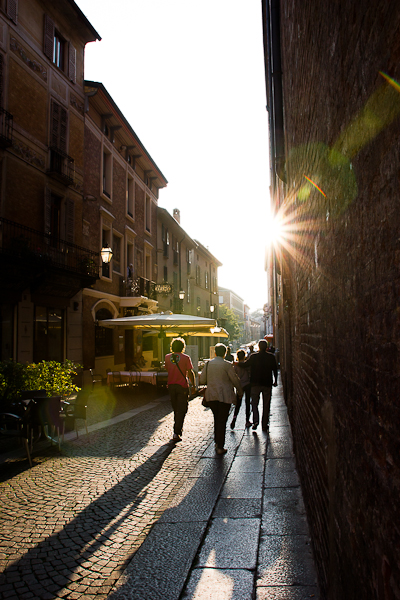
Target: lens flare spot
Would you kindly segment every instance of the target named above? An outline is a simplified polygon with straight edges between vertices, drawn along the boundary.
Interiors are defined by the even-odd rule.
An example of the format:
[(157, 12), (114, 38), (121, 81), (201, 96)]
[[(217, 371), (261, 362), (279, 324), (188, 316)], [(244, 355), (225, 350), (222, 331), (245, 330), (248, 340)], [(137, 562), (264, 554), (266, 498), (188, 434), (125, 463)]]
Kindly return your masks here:
[(318, 185), (308, 177), (305, 174), (304, 176), (307, 180), (308, 181), (325, 197), (326, 197), (326, 195)]

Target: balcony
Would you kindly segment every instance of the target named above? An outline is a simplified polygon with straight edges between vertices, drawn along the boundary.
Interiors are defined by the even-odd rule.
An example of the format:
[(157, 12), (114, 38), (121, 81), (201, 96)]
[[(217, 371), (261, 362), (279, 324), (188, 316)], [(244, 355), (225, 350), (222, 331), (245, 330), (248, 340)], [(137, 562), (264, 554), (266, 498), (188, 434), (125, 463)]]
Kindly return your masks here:
[(145, 297), (151, 299), (156, 299), (156, 293), (154, 289), (155, 282), (149, 280), (142, 277), (138, 277), (134, 278), (130, 278), (121, 280), (121, 284), (120, 295), (127, 297)]
[(74, 176), (75, 170), (74, 159), (58, 148), (52, 146), (50, 149), (50, 167), (47, 172), (47, 174), (67, 186), (74, 184)]
[(7, 111), (3, 108), (0, 108), (0, 148), (6, 148), (12, 145), (13, 137), (13, 116)]
[(50, 289), (57, 294), (66, 297), (72, 297), (81, 288), (92, 284), (98, 279), (99, 265), (99, 258), (98, 253), (44, 233), (0, 217), (0, 279), (10, 292), (17, 292), (32, 286), (36, 289)]

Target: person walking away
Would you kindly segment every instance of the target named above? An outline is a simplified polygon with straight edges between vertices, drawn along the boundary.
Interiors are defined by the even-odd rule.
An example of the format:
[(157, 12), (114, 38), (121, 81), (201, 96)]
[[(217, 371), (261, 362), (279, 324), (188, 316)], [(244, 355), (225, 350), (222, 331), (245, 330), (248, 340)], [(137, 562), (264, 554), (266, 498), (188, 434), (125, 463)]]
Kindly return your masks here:
[[(245, 359), (246, 355), (244, 350), (238, 350), (236, 355), (238, 360), (239, 361), (234, 363), (234, 369), (240, 381), (245, 399), (246, 423), (246, 428), (251, 426), (250, 418), (251, 404), (251, 395), (250, 376), (248, 370), (241, 365)], [(242, 398), (238, 394), (233, 418), (230, 425), (231, 429), (234, 429), (237, 417), (239, 413), (242, 402)]]
[(224, 344), (218, 343), (215, 347), (215, 358), (209, 361), (203, 369), (200, 376), (200, 383), (207, 385), (205, 397), (213, 413), (214, 419), (214, 437), (216, 453), (220, 455), (224, 454), (228, 451), (224, 447), (225, 442), (226, 426), (231, 405), (236, 403), (235, 387), (239, 396), (243, 396), (243, 390), (239, 379), (235, 372), (233, 365), (224, 359), (227, 349)]
[(228, 345), (226, 353), (225, 358), (226, 361), (233, 362), (234, 360), (234, 358), (231, 352), (231, 349)]
[(168, 379), (167, 383), (174, 415), (174, 426), (173, 441), (177, 442), (181, 441), (184, 420), (188, 409), (188, 402), (189, 388), (188, 377), (192, 385), (194, 393), (196, 387), (195, 376), (191, 359), (189, 355), (184, 354), (185, 346), (185, 341), (181, 338), (174, 338), (171, 344), (171, 353), (165, 356), (165, 364), (168, 374)]
[(277, 365), (275, 356), (267, 351), (268, 344), (264, 339), (258, 342), (259, 351), (254, 353), (244, 362), (242, 366), (250, 369), (251, 400), (253, 415), (253, 430), (257, 429), (260, 420), (258, 406), (261, 393), (263, 400), (262, 427), (263, 431), (268, 431), (270, 406), (272, 390), (272, 386), (277, 386)]

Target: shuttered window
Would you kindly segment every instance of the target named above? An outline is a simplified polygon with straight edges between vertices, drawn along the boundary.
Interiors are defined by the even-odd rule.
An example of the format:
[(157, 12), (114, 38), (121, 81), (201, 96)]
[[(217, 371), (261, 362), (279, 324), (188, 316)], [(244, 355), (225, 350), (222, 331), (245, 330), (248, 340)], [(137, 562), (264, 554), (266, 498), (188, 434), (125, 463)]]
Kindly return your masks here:
[(74, 46), (73, 46), (71, 42), (69, 42), (69, 53), (68, 72), (68, 76), (70, 80), (74, 83), (76, 83), (76, 50)]
[(53, 61), (53, 54), (54, 42), (55, 28), (54, 23), (48, 15), (44, 15), (44, 53), (47, 58), (51, 61)]
[(18, 0), (7, 0), (6, 5), (6, 9), (7, 15), (16, 25), (17, 23), (18, 7)]
[(49, 15), (45, 14), (44, 19), (44, 43), (43, 50), (45, 55), (50, 61), (64, 72), (74, 84), (76, 81), (76, 50), (72, 43), (66, 41), (58, 30), (57, 30), (54, 22)]
[(52, 101), (51, 122), (51, 128), (50, 145), (66, 153), (67, 149), (67, 133), (68, 117), (67, 110), (57, 103), (58, 102)]

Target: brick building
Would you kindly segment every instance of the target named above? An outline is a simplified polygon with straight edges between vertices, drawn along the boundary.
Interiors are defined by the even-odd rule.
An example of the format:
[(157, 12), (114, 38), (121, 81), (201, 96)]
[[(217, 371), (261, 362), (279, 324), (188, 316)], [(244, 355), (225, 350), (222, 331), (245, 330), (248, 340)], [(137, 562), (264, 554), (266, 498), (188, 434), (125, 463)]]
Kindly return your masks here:
[(83, 289), (84, 367), (93, 367), (104, 376), (107, 370), (129, 368), (142, 352), (142, 333), (130, 330), (122, 331), (101, 327), (97, 322), (102, 319), (157, 312), (157, 297), (154, 287), (157, 277), (157, 209), (159, 189), (166, 186), (167, 181), (105, 88), (101, 83), (85, 81), (86, 107), (83, 236), (86, 245), (97, 252), (106, 247), (112, 248), (112, 259), (110, 263), (103, 263), (96, 284)]
[(84, 123), (84, 50), (86, 43), (100, 38), (73, 0), (61, 0), (56, 3), (45, 0), (0, 0), (0, 246), (1, 250), (0, 273), (2, 293), (0, 311), (0, 358), (28, 362), (45, 359), (62, 360), (66, 358), (82, 361), (81, 308), (79, 290), (95, 281), (98, 273), (98, 253), (90, 250), (82, 235)]
[(267, 96), (270, 124), (272, 205), (280, 220), (283, 243), (275, 247), (270, 264), (272, 303), (286, 399), (292, 424), (295, 450), (319, 573), (322, 598), (341, 600), (400, 599), (400, 548), (399, 515), (400, 458), (399, 445), (400, 318), (399, 301), (400, 279), (399, 259), (400, 87), (400, 4), (369, 0), (362, 5), (352, 0), (335, 3), (264, 0), (263, 11)]

